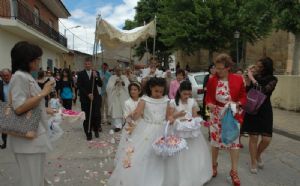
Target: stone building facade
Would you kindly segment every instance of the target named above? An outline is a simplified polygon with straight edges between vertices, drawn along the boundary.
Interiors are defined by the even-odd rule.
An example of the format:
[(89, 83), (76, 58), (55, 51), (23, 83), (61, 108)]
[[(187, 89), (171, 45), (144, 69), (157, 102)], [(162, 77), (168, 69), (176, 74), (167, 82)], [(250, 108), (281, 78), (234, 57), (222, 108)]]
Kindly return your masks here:
[[(262, 40), (258, 41), (254, 44), (247, 43), (244, 52), (245, 59), (240, 59), (240, 66), (243, 68), (255, 63), (259, 59), (266, 56), (273, 58), (274, 63), (275, 74), (300, 74), (299, 64), (300, 56), (298, 60), (297, 54), (300, 51), (297, 51), (296, 46), (300, 45), (299, 37), (296, 37), (292, 34), (281, 30), (277, 31), (274, 30), (269, 36)], [(181, 51), (175, 52), (176, 60), (176, 64), (179, 63), (181, 68), (184, 68), (188, 64), (193, 71), (202, 71), (206, 70), (209, 64), (208, 59), (208, 51), (201, 49), (199, 51), (195, 51), (193, 55), (188, 55)], [(213, 57), (215, 58), (218, 53), (214, 53)]]

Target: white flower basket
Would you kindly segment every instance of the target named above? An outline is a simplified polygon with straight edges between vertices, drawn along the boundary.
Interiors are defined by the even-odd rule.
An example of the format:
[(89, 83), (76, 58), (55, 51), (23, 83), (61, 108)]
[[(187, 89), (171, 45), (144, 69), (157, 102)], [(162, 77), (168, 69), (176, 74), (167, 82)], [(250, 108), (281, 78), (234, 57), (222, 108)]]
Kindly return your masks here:
[(152, 145), (154, 150), (157, 155), (165, 157), (173, 156), (180, 152), (182, 150), (187, 149), (187, 144), (186, 140), (175, 135), (168, 135), (169, 122), (167, 122), (164, 133), (164, 136), (162, 136), (155, 141)]

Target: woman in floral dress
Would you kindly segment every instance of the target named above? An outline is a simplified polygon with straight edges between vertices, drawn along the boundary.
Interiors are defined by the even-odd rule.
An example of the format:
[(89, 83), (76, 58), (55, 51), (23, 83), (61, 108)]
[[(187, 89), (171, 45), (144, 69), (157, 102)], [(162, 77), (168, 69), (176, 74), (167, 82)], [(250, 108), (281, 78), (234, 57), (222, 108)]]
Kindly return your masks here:
[(232, 65), (232, 61), (231, 57), (226, 54), (220, 54), (215, 61), (215, 67), (217, 74), (209, 79), (207, 86), (206, 103), (211, 113), (210, 124), (211, 122), (210, 130), (212, 153), (213, 177), (217, 176), (217, 168), (218, 164), (217, 161), (219, 149), (224, 149), (229, 150), (231, 158), (231, 168), (230, 175), (232, 182), (234, 186), (239, 186), (240, 182), (237, 171), (240, 145), (238, 136), (235, 141), (230, 144), (223, 144), (221, 135), (222, 127), (221, 122), (222, 116), (229, 103), (233, 109), (237, 111), (235, 117), (241, 125), (243, 117), (239, 113), (240, 107), (246, 103), (246, 92), (243, 80), (241, 76), (230, 73), (230, 70)]

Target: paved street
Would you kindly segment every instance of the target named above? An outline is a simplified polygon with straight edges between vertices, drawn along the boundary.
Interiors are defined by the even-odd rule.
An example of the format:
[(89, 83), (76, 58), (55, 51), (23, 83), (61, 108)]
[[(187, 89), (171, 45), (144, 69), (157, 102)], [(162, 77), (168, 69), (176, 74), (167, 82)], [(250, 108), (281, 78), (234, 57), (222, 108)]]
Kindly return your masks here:
[(276, 130), (281, 131), (288, 135), (297, 139), (300, 140), (300, 113), (298, 112), (292, 112), (284, 110), (274, 108), (273, 110), (274, 118), (274, 126)]
[[(54, 151), (49, 154), (47, 158), (46, 173), (47, 178), (56, 186), (82, 186), (105, 185), (112, 167), (114, 152), (120, 135), (113, 135), (109, 134), (110, 126), (104, 126), (104, 131), (100, 138), (91, 142), (87, 142), (83, 134), (81, 123), (71, 124), (62, 123), (62, 126), (66, 134), (54, 144)], [(270, 147), (263, 158), (265, 162), (265, 168), (256, 175), (250, 174), (248, 166), (249, 156), (248, 151), (247, 138), (241, 139), (246, 148), (241, 150), (240, 165), (239, 172), (241, 180), (243, 186), (293, 186), (300, 185), (300, 141), (294, 140), (274, 133), (274, 137)], [(11, 186), (16, 183), (18, 176), (17, 165), (13, 156), (7, 149), (0, 151), (0, 185), (7, 186)], [(220, 153), (219, 166), (219, 175), (206, 184), (208, 186), (216, 186), (231, 185), (226, 182), (226, 178), (230, 169), (229, 156), (224, 150)], [(207, 135), (207, 130), (203, 128), (203, 133)]]

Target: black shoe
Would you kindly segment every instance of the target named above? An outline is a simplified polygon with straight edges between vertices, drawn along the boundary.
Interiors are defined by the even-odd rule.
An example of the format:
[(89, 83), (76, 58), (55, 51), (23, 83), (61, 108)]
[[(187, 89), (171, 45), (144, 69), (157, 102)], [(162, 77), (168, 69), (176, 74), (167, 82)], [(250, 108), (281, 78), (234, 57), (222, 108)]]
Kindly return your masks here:
[(1, 150), (2, 149), (5, 149), (6, 148), (6, 144), (4, 144), (0, 145)]
[(85, 136), (87, 136), (87, 141), (91, 141), (92, 139), (92, 133), (89, 133)]
[(99, 138), (99, 132), (97, 131), (95, 131), (95, 138)]
[(114, 132), (118, 132), (122, 130), (120, 128), (116, 128), (115, 127)]

